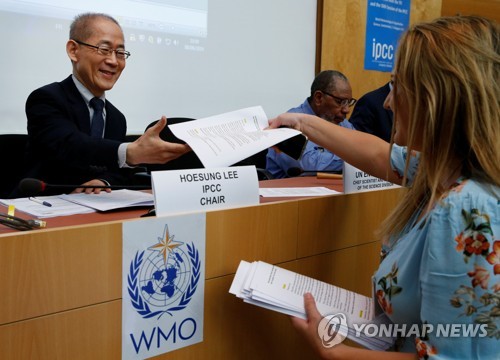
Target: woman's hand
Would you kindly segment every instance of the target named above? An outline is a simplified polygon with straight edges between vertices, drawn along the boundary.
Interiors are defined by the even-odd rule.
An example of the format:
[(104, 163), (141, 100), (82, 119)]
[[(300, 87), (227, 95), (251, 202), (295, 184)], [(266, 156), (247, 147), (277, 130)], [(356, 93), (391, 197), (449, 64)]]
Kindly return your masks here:
[(355, 347), (346, 345), (340, 342), (344, 340), (346, 334), (336, 332), (335, 324), (331, 323), (331, 318), (322, 316), (318, 310), (314, 298), (310, 293), (304, 294), (304, 305), (307, 318), (306, 320), (294, 317), (291, 318), (292, 324), (307, 340), (318, 355), (323, 359), (333, 360), (346, 359), (381, 360), (417, 360), (416, 353), (389, 352), (385, 351), (378, 351)]
[(317, 353), (324, 359), (336, 359), (341, 357), (342, 350), (348, 346), (341, 344), (329, 345), (327, 341), (324, 345), (322, 341), (326, 339), (333, 340), (328, 338), (332, 335), (330, 334), (322, 334), (325, 332), (319, 330), (320, 323), (323, 317), (318, 310), (314, 298), (309, 292), (304, 295), (304, 305), (307, 317), (306, 320), (294, 317), (291, 318), (292, 324), (307, 340), (315, 351)]
[(299, 131), (303, 132), (303, 123), (309, 118), (315, 118), (314, 116), (305, 114), (295, 113), (284, 113), (274, 118), (269, 120), (269, 129), (277, 128), (283, 126), (295, 129)]

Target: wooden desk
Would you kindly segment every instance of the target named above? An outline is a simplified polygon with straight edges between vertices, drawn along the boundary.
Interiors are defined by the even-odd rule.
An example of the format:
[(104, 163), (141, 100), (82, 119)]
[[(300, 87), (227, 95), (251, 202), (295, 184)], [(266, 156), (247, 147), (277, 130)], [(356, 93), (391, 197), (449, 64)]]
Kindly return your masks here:
[[(286, 316), (246, 304), (227, 292), (240, 260), (263, 260), (368, 295), (370, 291), (370, 276), (378, 264), (379, 245), (373, 238), (373, 231), (398, 200), (399, 189), (374, 192), (272, 202), (255, 206), (207, 213), (204, 342), (163, 355), (160, 359), (301, 359), (313, 356), (307, 345), (295, 332)], [(77, 221), (70, 226), (50, 227), (43, 230), (0, 234), (0, 359), (119, 359), (121, 355), (121, 291), (122, 223), (144, 211), (134, 210), (113, 214), (94, 214), (98, 218), (76, 217), (91, 223), (77, 225)], [(262, 185), (290, 187), (296, 179)]]
[[(60, 227), (107, 222), (119, 220), (136, 219), (147, 213), (149, 208), (132, 208), (123, 210), (83, 214), (72, 216), (64, 216), (44, 219), (47, 223), (47, 229), (52, 229)], [(339, 191), (343, 190), (342, 180), (332, 180), (318, 179), (312, 177), (301, 177), (263, 181), (259, 182), (259, 186), (263, 188), (290, 187), (306, 187), (319, 186), (328, 188)], [(302, 199), (300, 198), (291, 198), (287, 197), (277, 198), (262, 198), (260, 200), (261, 204), (267, 203)], [(0, 235), (8, 233), (18, 232), (18, 230), (0, 225)], [(16, 216), (26, 219), (32, 218), (30, 216), (17, 211)], [(6, 208), (0, 205), (0, 208)]]

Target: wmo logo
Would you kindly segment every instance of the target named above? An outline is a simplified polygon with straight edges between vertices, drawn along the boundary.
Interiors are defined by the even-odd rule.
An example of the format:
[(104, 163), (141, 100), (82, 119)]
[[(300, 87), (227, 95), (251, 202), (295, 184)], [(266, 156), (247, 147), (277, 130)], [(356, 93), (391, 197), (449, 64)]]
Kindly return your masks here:
[(158, 238), (158, 243), (143, 251), (138, 251), (130, 264), (127, 280), (127, 289), (131, 299), (131, 304), (138, 314), (147, 319), (155, 317), (158, 319), (165, 314), (173, 315), (173, 312), (184, 309), (189, 303), (195, 293), (201, 273), (201, 263), (198, 252), (193, 243), (187, 244), (182, 242), (174, 241), (174, 236), (170, 234), (166, 224), (163, 236)]

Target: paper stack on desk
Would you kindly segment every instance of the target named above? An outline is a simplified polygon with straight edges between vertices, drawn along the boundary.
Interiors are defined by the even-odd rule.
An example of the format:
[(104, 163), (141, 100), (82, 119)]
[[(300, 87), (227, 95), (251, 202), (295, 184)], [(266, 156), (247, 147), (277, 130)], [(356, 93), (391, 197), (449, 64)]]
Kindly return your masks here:
[(90, 208), (100, 211), (107, 211), (122, 208), (145, 206), (154, 206), (154, 196), (150, 193), (125, 189), (120, 190), (115, 190), (109, 193), (105, 192), (101, 192), (100, 194), (87, 194), (83, 193), (75, 194), (69, 194), (61, 195), (60, 198)]
[(259, 195), (263, 197), (313, 197), (341, 194), (343, 193), (333, 190), (329, 189), (325, 187), (296, 187), (292, 188), (289, 187), (285, 188), (259, 188)]
[(61, 199), (59, 196), (40, 196), (35, 199), (49, 203), (52, 206), (46, 206), (29, 198), (5, 199), (1, 199), (0, 203), (8, 207), (8, 206), (13, 205), (16, 211), (20, 211), (38, 218), (46, 218), (79, 214), (90, 213), (94, 212), (96, 210)]
[[(122, 189), (113, 191), (109, 193), (105, 192), (98, 194), (87, 194), (83, 193), (48, 196), (41, 196), (34, 198), (0, 199), (0, 203), (6, 206), (13, 205), (17, 211), (21, 211), (39, 218), (44, 218), (89, 213), (97, 211), (106, 211), (116, 209), (141, 206), (154, 206), (154, 198), (152, 194), (133, 190)], [(43, 204), (45, 202), (48, 206)]]
[(261, 261), (250, 263), (241, 260), (229, 292), (244, 300), (245, 302), (292, 316), (306, 319), (303, 294), (309, 292), (314, 296), (319, 312), (324, 315), (331, 314), (342, 314), (347, 320), (347, 328), (342, 328), (349, 339), (370, 349), (385, 350), (391, 346), (395, 339), (387, 337), (366, 336), (363, 332), (356, 334), (354, 325), (390, 323), (389, 319), (383, 314), (376, 316), (372, 298), (295, 273)]

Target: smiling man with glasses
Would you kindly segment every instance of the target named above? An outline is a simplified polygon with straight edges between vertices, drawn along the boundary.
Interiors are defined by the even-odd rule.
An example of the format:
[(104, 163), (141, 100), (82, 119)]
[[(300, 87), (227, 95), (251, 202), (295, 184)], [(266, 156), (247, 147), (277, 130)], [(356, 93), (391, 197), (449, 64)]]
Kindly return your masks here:
[[(70, 26), (69, 39), (66, 44), (66, 51), (72, 65), (72, 74), (64, 80), (41, 87), (30, 94), (26, 103), (29, 141), (28, 148), (28, 166), (25, 177), (37, 178), (47, 183), (67, 185), (83, 185), (98, 186), (131, 184), (131, 167), (140, 164), (163, 164), (180, 156), (190, 150), (187, 145), (175, 144), (161, 140), (159, 134), (166, 124), (165, 117), (133, 143), (125, 143), (127, 126), (125, 116), (106, 98), (106, 92), (114, 87), (126, 65), (130, 52), (126, 50), (123, 32), (118, 22), (110, 16), (102, 13), (86, 13), (77, 16)], [(99, 188), (79, 188), (75, 186), (75, 192), (101, 192)], [(50, 193), (61, 193), (66, 190), (51, 186)], [(149, 123), (152, 119), (144, 119)], [(13, 195), (21, 195), (19, 191)]]
[[(339, 71), (331, 70), (326, 70), (318, 74), (312, 83), (310, 96), (299, 106), (287, 111), (293, 113), (301, 113), (315, 115), (327, 121), (353, 130), (352, 124), (348, 121), (346, 117), (349, 112), (351, 107), (356, 103), (356, 99), (352, 98), (352, 89), (346, 76)], [(297, 161), (275, 147), (269, 149), (266, 158), (266, 169), (276, 178), (288, 177), (290, 168), (298, 168), (303, 170), (320, 171), (328, 171), (341, 172), (343, 167), (343, 160), (334, 154), (312, 142), (308, 141), (300, 159)], [(315, 173), (312, 172), (305, 175), (312, 175)]]
[(102, 45), (96, 46), (74, 39), (70, 39), (73, 41), (81, 45), (96, 49), (97, 53), (104, 56), (111, 56), (114, 52), (116, 55), (117, 59), (122, 60), (126, 60), (131, 55), (130, 52), (126, 51), (123, 49), (112, 49), (107, 45)]

